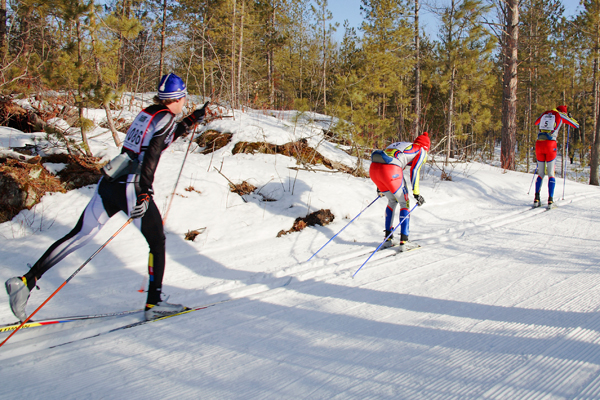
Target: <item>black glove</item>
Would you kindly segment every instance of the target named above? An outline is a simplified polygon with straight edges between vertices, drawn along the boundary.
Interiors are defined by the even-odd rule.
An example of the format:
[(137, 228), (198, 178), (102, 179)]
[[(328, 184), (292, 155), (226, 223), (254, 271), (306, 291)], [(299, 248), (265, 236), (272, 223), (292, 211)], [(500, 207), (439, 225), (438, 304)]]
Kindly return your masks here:
[(210, 102), (206, 102), (202, 108), (196, 110), (191, 114), (183, 119), (182, 121), (188, 128), (188, 129), (192, 128), (195, 124), (200, 122), (203, 120), (206, 113), (206, 108), (209, 103)]
[(425, 199), (419, 194), (415, 194), (414, 197), (416, 200), (418, 205), (420, 206), (424, 204), (425, 203)]
[(385, 196), (383, 192), (381, 192), (377, 187), (377, 193), (379, 197), (383, 197)]
[(148, 208), (151, 197), (148, 193), (142, 193), (137, 196), (137, 201), (131, 212), (130, 216), (135, 219), (143, 217)]

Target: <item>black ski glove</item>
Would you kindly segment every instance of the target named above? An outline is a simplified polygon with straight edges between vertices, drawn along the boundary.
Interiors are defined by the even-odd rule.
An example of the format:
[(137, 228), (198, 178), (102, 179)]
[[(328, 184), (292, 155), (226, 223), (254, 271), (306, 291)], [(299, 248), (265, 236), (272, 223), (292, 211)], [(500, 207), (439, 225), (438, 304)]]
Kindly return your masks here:
[(196, 110), (191, 114), (183, 119), (182, 122), (186, 125), (188, 129), (190, 129), (196, 124), (202, 121), (203, 120), (206, 113), (206, 108), (209, 103), (210, 102), (206, 102), (202, 108)]
[(136, 204), (133, 208), (130, 215), (132, 219), (142, 218), (147, 210), (148, 208), (151, 197), (148, 193), (142, 193), (137, 196), (137, 200)]
[(379, 197), (383, 197), (385, 196), (383, 192), (381, 192), (377, 187), (377, 193)]
[(424, 204), (425, 203), (425, 199), (419, 194), (415, 194), (414, 197), (416, 200), (418, 205), (420, 206)]

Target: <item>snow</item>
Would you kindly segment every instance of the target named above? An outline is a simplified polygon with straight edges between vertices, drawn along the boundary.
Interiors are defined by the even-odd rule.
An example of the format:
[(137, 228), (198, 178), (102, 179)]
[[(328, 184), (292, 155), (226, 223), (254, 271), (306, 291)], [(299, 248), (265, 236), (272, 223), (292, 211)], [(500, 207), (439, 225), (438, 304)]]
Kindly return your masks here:
[(25, 133), (19, 130), (13, 128), (7, 127), (0, 127), (0, 148), (11, 148), (24, 147), (28, 144), (33, 145), (38, 141), (35, 139), (42, 140), (47, 135), (41, 132), (31, 133)]
[(55, 175), (59, 173), (62, 170), (67, 167), (67, 164), (63, 163), (53, 163), (47, 162), (49, 163), (43, 163), (43, 166), (51, 173)]
[[(411, 239), (423, 247), (398, 256), (393, 249), (379, 252), (351, 279), (383, 238), (384, 200), (378, 200), (309, 262), (305, 261), (377, 197), (371, 180), (340, 173), (297, 170), (296, 160), (280, 155), (230, 154), (236, 141), (257, 141), (281, 144), (304, 138), (326, 156), (353, 167), (357, 161), (323, 138), (321, 128), (328, 117), (276, 112), (235, 111), (234, 118), (219, 119), (202, 128), (234, 133), (233, 142), (213, 154), (201, 155), (192, 144), (166, 221), (167, 255), (164, 289), (170, 301), (193, 307), (217, 303), (210, 307), (170, 319), (108, 333), (113, 328), (140, 320), (141, 313), (20, 330), (0, 350), (0, 397), (109, 398), (218, 398), (405, 399), (505, 398), (600, 399), (600, 255), (598, 234), (599, 188), (567, 180), (557, 179), (557, 209), (529, 209), (534, 195), (527, 194), (532, 175), (478, 163), (455, 164), (451, 181), (441, 180), (439, 169), (427, 164), (422, 174), (421, 191), (427, 202), (411, 215)], [(147, 244), (135, 227), (128, 226), (37, 313), (34, 319), (138, 310), (145, 302)], [(23, 274), (52, 243), (72, 230), (95, 189), (91, 186), (63, 194), (47, 194), (37, 206), (0, 225), (0, 280)], [(127, 221), (124, 215), (114, 216), (96, 238), (46, 273), (32, 294), (27, 309), (31, 313)], [(155, 178), (155, 199), (164, 216), (189, 143), (181, 139), (164, 152)], [(320, 209), (331, 209), (335, 222), (277, 238), (278, 231), (290, 229), (295, 218)], [(89, 137), (94, 154), (109, 158), (117, 154), (110, 132), (98, 127)], [(21, 147), (33, 137), (45, 137), (0, 128), (0, 146)], [(228, 182), (216, 169), (236, 184), (246, 180), (259, 189), (244, 199), (228, 190)], [(5, 291), (0, 292), (0, 324), (14, 323)], [(192, 242), (183, 239), (188, 230), (207, 228)], [(263, 202), (261, 194), (277, 201)]]

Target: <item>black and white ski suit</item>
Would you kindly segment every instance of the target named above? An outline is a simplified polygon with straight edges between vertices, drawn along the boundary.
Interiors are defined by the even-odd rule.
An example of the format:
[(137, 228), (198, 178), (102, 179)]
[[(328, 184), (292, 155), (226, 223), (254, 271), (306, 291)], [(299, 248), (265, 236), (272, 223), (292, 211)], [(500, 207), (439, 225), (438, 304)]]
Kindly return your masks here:
[(175, 139), (188, 133), (188, 126), (184, 123), (175, 123), (175, 116), (165, 105), (153, 105), (140, 112), (129, 129), (121, 153), (127, 153), (133, 161), (134, 168), (121, 176), (115, 177), (111, 180), (105, 177), (101, 178), (94, 194), (73, 230), (50, 246), (25, 276), (31, 291), (37, 280), (47, 271), (71, 253), (83, 246), (95, 236), (112, 216), (122, 210), (129, 216), (136, 203), (137, 195), (145, 193), (150, 195), (148, 208), (142, 218), (134, 219), (133, 223), (138, 227), (148, 243), (150, 251), (148, 265), (149, 276), (148, 297), (148, 304), (156, 304), (160, 299), (161, 289), (165, 266), (165, 238), (161, 215), (152, 197), (154, 176), (162, 153)]

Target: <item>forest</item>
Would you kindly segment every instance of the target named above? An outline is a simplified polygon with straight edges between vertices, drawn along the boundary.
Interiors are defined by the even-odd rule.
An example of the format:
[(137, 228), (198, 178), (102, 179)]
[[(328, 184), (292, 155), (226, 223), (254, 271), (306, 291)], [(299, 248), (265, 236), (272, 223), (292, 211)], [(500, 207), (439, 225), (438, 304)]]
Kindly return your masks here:
[[(44, 117), (56, 116), (68, 108), (76, 109), (84, 147), (90, 123), (84, 116), (84, 108), (106, 109), (109, 128), (117, 135), (110, 111), (122, 106), (122, 94), (154, 92), (160, 76), (171, 71), (185, 79), (189, 92), (235, 109), (293, 110), (317, 112), (340, 119), (330, 132), (340, 140), (353, 144), (357, 154), (400, 140), (410, 140), (425, 130), (430, 134), (435, 152), (448, 160), (486, 160), (494, 157), (494, 150), (501, 146), (503, 168), (530, 171), (535, 158), (533, 150), (537, 132), (534, 122), (541, 113), (564, 103), (581, 126), (559, 139), (562, 152), (591, 168), (589, 184), (598, 185), (599, 114), (600, 0), (582, 0), (578, 14), (567, 16), (560, 0), (447, 0), (440, 2), (421, 0), (363, 0), (359, 11), (364, 20), (360, 28), (336, 24), (326, 0), (0, 0), (0, 94), (4, 103), (17, 98), (33, 97), (53, 105), (40, 110)], [(436, 35), (426, 34), (419, 22), (423, 7), (434, 14), (440, 26)]]

